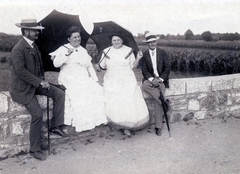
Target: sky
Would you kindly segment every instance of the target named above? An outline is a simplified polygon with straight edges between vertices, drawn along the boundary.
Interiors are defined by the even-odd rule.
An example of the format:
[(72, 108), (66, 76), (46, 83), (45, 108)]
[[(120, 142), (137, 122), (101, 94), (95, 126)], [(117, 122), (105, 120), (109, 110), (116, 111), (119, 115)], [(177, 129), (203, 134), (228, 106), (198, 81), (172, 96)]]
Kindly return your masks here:
[(189, 28), (195, 34), (201, 34), (205, 31), (209, 31), (213, 33), (240, 33), (240, 0), (41, 0), (0, 0), (0, 31), (9, 34), (21, 34), (20, 29), (15, 26), (15, 23), (20, 23), (22, 19), (30, 18), (34, 18), (40, 21), (54, 9), (60, 12), (75, 15), (79, 15), (81, 21), (86, 30), (90, 33), (92, 32), (94, 22), (113, 21), (132, 32), (135, 36), (146, 31), (149, 31), (156, 34), (160, 34), (183, 35)]

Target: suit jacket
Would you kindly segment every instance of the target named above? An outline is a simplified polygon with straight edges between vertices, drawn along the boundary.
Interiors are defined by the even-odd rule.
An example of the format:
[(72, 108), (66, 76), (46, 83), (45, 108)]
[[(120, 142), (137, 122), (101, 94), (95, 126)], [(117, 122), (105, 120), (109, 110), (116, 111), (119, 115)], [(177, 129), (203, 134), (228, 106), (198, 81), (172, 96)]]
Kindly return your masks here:
[[(160, 78), (164, 79), (164, 83), (166, 88), (169, 88), (169, 79), (170, 69), (170, 65), (166, 51), (163, 50), (157, 47), (156, 49), (156, 53), (157, 69), (158, 73)], [(151, 57), (149, 53), (149, 50), (148, 50), (143, 53), (142, 64), (142, 68), (143, 80), (147, 80), (151, 77), (154, 77), (154, 73), (153, 66), (151, 59)]]
[(14, 47), (12, 51), (11, 59), (11, 79), (10, 94), (13, 100), (21, 104), (28, 104), (31, 100), (35, 94), (36, 89), (44, 78), (44, 73), (42, 63), (41, 55), (38, 49), (36, 51), (27, 43), (25, 39), (22, 38)]

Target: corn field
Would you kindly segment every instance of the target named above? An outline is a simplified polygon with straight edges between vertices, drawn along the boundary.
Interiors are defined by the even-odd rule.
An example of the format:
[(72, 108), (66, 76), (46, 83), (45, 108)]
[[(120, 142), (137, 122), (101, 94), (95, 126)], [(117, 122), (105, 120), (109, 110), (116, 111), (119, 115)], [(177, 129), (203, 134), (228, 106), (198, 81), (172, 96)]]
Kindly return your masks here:
[[(236, 51), (228, 50), (219, 50), (187, 48), (165, 47), (160, 47), (165, 50), (169, 56), (169, 60), (171, 65), (171, 71), (176, 73), (189, 74), (190, 77), (192, 73), (193, 74), (197, 74), (203, 76), (209, 76), (222, 75), (229, 74), (240, 73), (240, 51), (234, 50)], [(97, 49), (92, 45), (88, 45), (87, 49), (89, 53), (93, 58), (93, 63), (97, 63), (100, 57), (97, 52)], [(139, 46), (139, 49), (143, 51), (147, 50), (147, 46)]]
[(213, 50), (191, 49), (187, 49), (165, 48), (169, 56), (170, 61), (171, 65), (171, 70), (174, 72), (189, 73), (189, 74), (193, 73), (197, 73), (206, 76), (222, 75), (229, 74), (240, 73), (240, 51), (233, 51)]

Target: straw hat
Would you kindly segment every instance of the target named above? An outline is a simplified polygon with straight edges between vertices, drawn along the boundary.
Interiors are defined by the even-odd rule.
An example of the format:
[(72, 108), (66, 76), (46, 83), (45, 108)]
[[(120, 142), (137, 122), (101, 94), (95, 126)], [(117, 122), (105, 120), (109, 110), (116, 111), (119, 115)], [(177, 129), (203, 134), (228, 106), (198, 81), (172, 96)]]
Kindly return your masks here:
[(147, 42), (145, 43), (155, 41), (159, 39), (159, 36), (156, 36), (155, 34), (148, 32), (147, 34), (146, 32), (145, 38), (146, 39), (142, 41), (145, 42)]
[(15, 25), (20, 28), (30, 29), (34, 29), (39, 30), (40, 29), (44, 29), (44, 27), (40, 26), (37, 24), (37, 20), (35, 19), (24, 19), (20, 22), (22, 23), (16, 23)]

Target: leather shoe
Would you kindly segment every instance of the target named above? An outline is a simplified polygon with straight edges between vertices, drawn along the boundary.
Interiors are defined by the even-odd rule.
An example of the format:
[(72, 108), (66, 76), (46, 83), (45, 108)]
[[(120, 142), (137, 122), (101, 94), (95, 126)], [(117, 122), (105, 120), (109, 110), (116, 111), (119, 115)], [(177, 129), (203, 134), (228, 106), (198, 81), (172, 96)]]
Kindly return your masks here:
[(123, 131), (124, 135), (126, 135), (130, 137), (131, 135), (130, 131), (129, 130), (125, 130)]
[(162, 134), (162, 132), (160, 128), (155, 128), (156, 135), (161, 136)]
[(42, 161), (47, 159), (46, 158), (41, 152), (42, 151), (38, 151), (32, 152), (30, 150), (30, 155), (37, 159)]
[(41, 146), (40, 146), (42, 150), (49, 150), (49, 148), (48, 144), (41, 144)]
[(81, 132), (77, 132), (75, 127), (72, 127), (70, 131), (69, 130), (69, 134), (73, 136), (77, 136), (81, 134)]
[(51, 132), (60, 136), (65, 137), (69, 137), (70, 135), (65, 133), (61, 128), (62, 127), (53, 127), (55, 128), (50, 128), (50, 132)]

